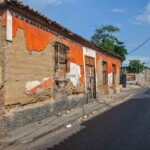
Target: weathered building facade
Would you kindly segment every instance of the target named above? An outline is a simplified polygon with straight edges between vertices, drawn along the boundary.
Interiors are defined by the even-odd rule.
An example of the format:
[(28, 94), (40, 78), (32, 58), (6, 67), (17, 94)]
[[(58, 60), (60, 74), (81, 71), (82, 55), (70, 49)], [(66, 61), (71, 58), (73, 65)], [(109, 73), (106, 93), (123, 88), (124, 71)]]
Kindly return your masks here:
[(2, 122), (3, 128), (9, 128), (13, 129), (51, 116), (70, 107), (74, 107), (78, 105), (80, 101), (97, 99), (106, 94), (111, 94), (119, 91), (119, 79), (120, 57), (109, 52), (83, 38), (42, 15), (28, 7), (21, 4), (13, 0), (1, 0), (0, 3), (0, 95), (1, 93), (0, 102), (0, 115)]
[(129, 67), (121, 67), (121, 73), (124, 74), (124, 75), (126, 79), (126, 84), (129, 85), (135, 85), (143, 87), (150, 87), (150, 68), (146, 67), (144, 67), (143, 71), (139, 73), (135, 73), (129, 72)]

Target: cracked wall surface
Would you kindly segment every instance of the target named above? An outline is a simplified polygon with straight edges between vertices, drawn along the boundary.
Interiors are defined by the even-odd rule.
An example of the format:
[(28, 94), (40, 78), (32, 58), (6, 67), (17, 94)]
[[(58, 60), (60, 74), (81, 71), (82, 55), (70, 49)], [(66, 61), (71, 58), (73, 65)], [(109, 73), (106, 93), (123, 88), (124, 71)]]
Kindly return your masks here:
[(26, 49), (26, 45), (24, 37), (24, 33), (22, 29), (19, 29), (17, 32), (16, 37), (14, 38), (12, 43), (9, 47), (7, 51), (7, 65), (6, 63), (7, 71), (7, 79), (5, 85), (5, 92), (6, 90), (4, 106), (13, 105), (17, 105), (15, 104), (23, 105), (31, 103), (33, 103), (47, 99), (52, 97), (53, 89), (53, 84), (45, 91), (42, 94), (40, 93), (36, 95), (30, 95), (26, 94), (26, 89), (25, 87), (27, 82), (38, 80), (39, 81), (43, 80), (43, 78), (48, 78), (53, 81), (54, 67), (54, 63), (53, 59), (54, 55), (54, 49), (51, 43), (48, 44), (44, 51), (40, 52), (36, 51), (31, 52)]
[(112, 83), (112, 65), (116, 65), (116, 78), (115, 89), (113, 90), (117, 91), (121, 90), (118, 88), (120, 88), (119, 83), (120, 85), (120, 67), (121, 63), (120, 60), (118, 60), (114, 58), (110, 57), (100, 53), (97, 53), (96, 56), (96, 61), (97, 61), (96, 63), (98, 64), (96, 69), (97, 73), (97, 90), (98, 88), (101, 92), (101, 94), (103, 94), (102, 87), (103, 89), (103, 84), (102, 69), (102, 64), (103, 60), (105, 62), (107, 62), (108, 72), (108, 90), (109, 94), (113, 94)]
[(6, 38), (6, 14), (5, 10), (0, 10), (0, 119), (2, 118), (4, 111), (4, 95), (5, 91), (4, 90), (5, 74), (6, 70), (5, 68), (6, 58), (5, 51), (7, 47)]
[(3, 110), (2, 111), (3, 107), (3, 102), (2, 89), (2, 63), (3, 55), (2, 42), (3, 44), (2, 37), (3, 39), (2, 35), (3, 37), (2, 32), (3, 28), (2, 30), (2, 24), (0, 20), (0, 118), (1, 118)]
[[(5, 128), (15, 128), (23, 126), (43, 119), (59, 113), (68, 109), (68, 107), (72, 108), (81, 105), (87, 98), (85, 94), (86, 93), (85, 70), (85, 62), (84, 57), (87, 56), (95, 58), (96, 87), (99, 94), (98, 96), (103, 94), (103, 85), (102, 62), (105, 61), (108, 63), (108, 75), (112, 74), (112, 65), (115, 64), (117, 69), (117, 78), (116, 86), (120, 85), (119, 84), (119, 73), (120, 61), (114, 58), (98, 52), (73, 41), (59, 34), (49, 30), (44, 30), (42, 25), (40, 26), (28, 18), (24, 18), (24, 16), (17, 14), (12, 13), (9, 10), (5, 11), (0, 9), (0, 117), (4, 114), (3, 120)], [(56, 82), (55, 57), (55, 50), (54, 43), (56, 42), (63, 44), (61, 45), (66, 45), (69, 49), (69, 62), (70, 68), (66, 72), (66, 80), (68, 80), (62, 92), (59, 88)], [(112, 81), (111, 76), (110, 79)]]
[[(13, 17), (13, 38), (12, 43), (9, 44), (7, 51), (7, 61), (6, 65), (7, 71), (6, 75), (5, 91), (6, 91), (4, 104), (6, 108), (12, 107), (17, 105), (21, 106), (39, 102), (54, 98), (55, 91), (54, 93), (55, 88), (55, 84), (54, 77), (55, 79), (54, 49), (53, 42), (57, 40), (58, 41), (63, 43), (69, 46), (70, 60), (70, 64), (76, 64), (80, 71), (80, 75), (76, 84), (77, 85), (73, 85), (72, 75), (72, 67), (68, 72), (68, 78), (72, 83), (68, 83), (66, 87), (67, 95), (75, 94), (84, 93), (84, 79), (82, 47), (63, 39), (59, 39), (57, 36), (47, 32), (21, 20), (17, 18)], [(69, 90), (72, 89), (72, 92)], [(39, 32), (41, 36), (39, 36)]]
[(97, 92), (100, 97), (102, 97), (104, 95), (103, 86), (103, 81), (102, 68), (102, 58), (99, 58), (97, 66)]

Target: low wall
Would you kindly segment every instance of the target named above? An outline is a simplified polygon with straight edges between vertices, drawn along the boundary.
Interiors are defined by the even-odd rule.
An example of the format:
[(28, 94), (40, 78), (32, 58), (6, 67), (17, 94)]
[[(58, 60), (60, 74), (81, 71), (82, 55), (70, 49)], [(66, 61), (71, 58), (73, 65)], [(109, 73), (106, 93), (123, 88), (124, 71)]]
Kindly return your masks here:
[(149, 87), (150, 85), (150, 79), (148, 78), (147, 80), (146, 76), (147, 78), (146, 73), (147, 72), (144, 72), (139, 74), (137, 73), (128, 73), (127, 76), (127, 84), (130, 85), (138, 85), (144, 87)]
[(62, 101), (58, 101), (49, 103), (48, 102), (37, 106), (36, 104), (31, 106), (26, 107), (17, 109), (13, 109), (9, 111), (10, 112), (5, 115), (4, 115), (2, 123), (2, 129), (6, 131), (13, 130), (19, 127), (21, 127), (32, 123), (37, 122), (42, 120), (53, 116), (66, 110), (69, 110), (76, 107), (83, 106), (86, 102), (86, 97), (84, 94), (80, 94), (77, 96), (72, 96), (68, 97), (68, 99)]

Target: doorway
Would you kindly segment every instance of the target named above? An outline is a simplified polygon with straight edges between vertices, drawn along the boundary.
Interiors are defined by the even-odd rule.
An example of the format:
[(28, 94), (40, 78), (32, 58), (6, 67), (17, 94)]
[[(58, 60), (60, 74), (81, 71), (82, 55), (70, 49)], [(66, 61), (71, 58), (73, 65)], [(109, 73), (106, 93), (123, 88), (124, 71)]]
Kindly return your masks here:
[(86, 86), (88, 95), (88, 99), (95, 99), (96, 97), (96, 86), (95, 71), (95, 59), (91, 57), (86, 56), (85, 59), (85, 64), (86, 78)]
[(114, 93), (115, 93), (116, 87), (116, 65), (113, 64), (112, 67), (112, 88)]
[(108, 67), (107, 62), (103, 61), (102, 65), (103, 73), (102, 71), (103, 77), (103, 88), (104, 94), (108, 94)]

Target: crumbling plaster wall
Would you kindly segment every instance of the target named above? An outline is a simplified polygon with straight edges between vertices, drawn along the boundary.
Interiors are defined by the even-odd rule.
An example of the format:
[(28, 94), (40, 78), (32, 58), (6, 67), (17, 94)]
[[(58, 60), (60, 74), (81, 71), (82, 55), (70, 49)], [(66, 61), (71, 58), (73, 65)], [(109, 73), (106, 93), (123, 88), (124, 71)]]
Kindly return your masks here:
[(103, 97), (104, 96), (103, 85), (103, 81), (102, 68), (102, 61), (103, 61), (101, 57), (100, 57), (98, 61), (97, 68), (97, 94), (99, 98)]
[(116, 93), (119, 93), (121, 89), (120, 80), (120, 65), (118, 69), (117, 68), (116, 79), (116, 84), (115, 82), (116, 89)]
[(112, 87), (112, 66), (113, 64), (116, 65), (116, 77), (115, 88), (115, 92), (119, 92), (120, 90), (120, 85), (119, 87), (120, 79), (120, 64), (121, 64), (120, 60), (118, 60), (114, 58), (110, 57), (100, 53), (97, 53), (96, 55), (97, 65), (97, 69), (96, 67), (97, 73), (97, 82), (98, 82), (97, 86), (97, 90), (100, 94), (97, 95), (103, 96), (104, 95), (103, 86), (103, 82), (102, 67), (102, 63), (103, 61), (107, 62), (108, 72), (108, 92), (109, 94), (113, 94), (114, 93)]
[(18, 29), (16, 37), (13, 39), (12, 43), (7, 50), (7, 65), (6, 63), (7, 70), (6, 74), (7, 74), (6, 78), (5, 89), (6, 93), (5, 94), (5, 100), (4, 105), (6, 106), (15, 105), (20, 104), (18, 105), (23, 105), (40, 101), (51, 98), (53, 93), (53, 83), (50, 88), (49, 88), (43, 92), (38, 94), (28, 95), (26, 92), (26, 86), (27, 82), (37, 81), (42, 82), (43, 78), (48, 78), (53, 81), (54, 67), (54, 60), (53, 62), (54, 56), (54, 49), (51, 43), (49, 43), (45, 49), (46, 50), (40, 51), (42, 52), (34, 51), (31, 52), (26, 49), (26, 45), (23, 30), (19, 29)]
[(3, 47), (2, 42), (3, 44), (3, 39), (2, 41), (3, 37), (1, 36), (3, 36), (2, 32), (3, 28), (2, 30), (2, 24), (0, 20), (0, 118), (1, 118), (3, 111), (3, 101), (2, 88), (2, 57), (3, 53), (1, 52), (3, 52), (3, 48), (1, 47)]
[[(19, 27), (15, 36), (11, 42), (9, 42), (7, 50), (5, 51), (7, 57), (5, 65), (6, 69), (5, 92), (5, 99), (4, 103), (5, 107), (5, 116), (3, 120), (3, 128), (7, 130), (13, 129), (19, 127), (50, 117), (59, 113), (60, 112), (64, 111), (69, 108), (77, 107), (85, 99), (84, 91), (84, 87), (83, 83), (84, 79), (83, 76), (78, 79), (79, 82), (75, 87), (69, 78), (68, 79), (69, 81), (66, 87), (68, 98), (64, 100), (60, 99), (62, 101), (52, 100), (55, 98), (54, 94), (58, 94), (54, 92), (56, 87), (54, 81), (55, 76), (54, 63), (54, 48), (53, 44), (56, 39), (51, 39), (46, 46), (46, 48), (40, 51), (33, 50), (31, 51), (27, 49), (27, 44), (25, 38), (25, 31)], [(79, 65), (81, 74), (83, 74), (82, 63), (82, 59), (78, 59), (77, 55), (82, 55), (75, 46), (71, 49), (71, 62)], [(48, 78), (51, 82), (51, 87), (45, 90), (38, 93), (41, 88)], [(38, 86), (34, 87), (37, 83)], [(47, 81), (46, 84), (44, 87), (47, 86)], [(76, 53), (72, 53), (74, 51)], [(23, 107), (19, 106), (23, 105)], [(72, 73), (73, 71), (69, 72)]]
[(0, 88), (2, 84), (2, 71), (3, 59), (3, 55), (4, 41), (4, 37), (5, 39), (4, 34), (4, 29), (2, 25), (2, 23), (0, 20)]
[[(82, 46), (61, 36), (59, 35), (54, 34), (50, 32), (48, 32), (42, 29), (41, 28), (31, 24), (26, 21), (20, 19), (13, 16), (13, 39), (16, 35), (16, 33), (18, 29), (23, 29), (26, 43), (26, 46), (29, 51), (43, 51), (49, 42), (50, 41), (53, 39), (54, 41), (58, 41), (63, 44), (67, 45), (69, 47), (70, 63), (70, 70), (67, 74), (67, 78), (68, 78), (72, 81), (75, 86), (78, 84), (84, 84), (84, 77), (83, 58), (83, 54)], [(74, 80), (77, 79), (77, 81)]]
[[(6, 74), (7, 74), (6, 78), (5, 89), (6, 93), (5, 94), (5, 100), (4, 104), (6, 108), (10, 108), (16, 105), (25, 105), (30, 104), (49, 99), (53, 99), (55, 93), (54, 91), (56, 86), (54, 80), (55, 76), (54, 63), (54, 48), (53, 43), (55, 39), (50, 40), (49, 43), (44, 50), (40, 51), (33, 50), (31, 51), (27, 50), (27, 44), (25, 39), (24, 30), (20, 29), (18, 29), (16, 35), (13, 39), (12, 44), (9, 44), (9, 48), (7, 50), (7, 61), (6, 66), (7, 70)], [(68, 95), (73, 95), (77, 94), (84, 93), (84, 83), (80, 84), (80, 83), (75, 86), (71, 83), (70, 79), (68, 78), (69, 81), (66, 87), (67, 96)], [(32, 88), (32, 84), (36, 84), (41, 82), (42, 85), (43, 83), (43, 79), (44, 79), (46, 78), (50, 79), (51, 83), (51, 87), (46, 90), (40, 92), (39, 94), (39, 89)], [(74, 52), (71, 48), (71, 50), (71, 60)], [(72, 62), (76, 62), (75, 58)], [(37, 93), (34, 92), (37, 91)]]
[(4, 10), (0, 10), (0, 120), (4, 111), (4, 90), (5, 74), (5, 65), (6, 57), (5, 53), (6, 55), (5, 51), (7, 47), (6, 38), (6, 26), (5, 28), (6, 20), (6, 11)]
[(84, 93), (84, 85), (83, 84), (81, 85), (74, 86), (72, 82), (69, 80), (65, 88), (66, 91), (68, 96), (71, 95), (79, 94)]

